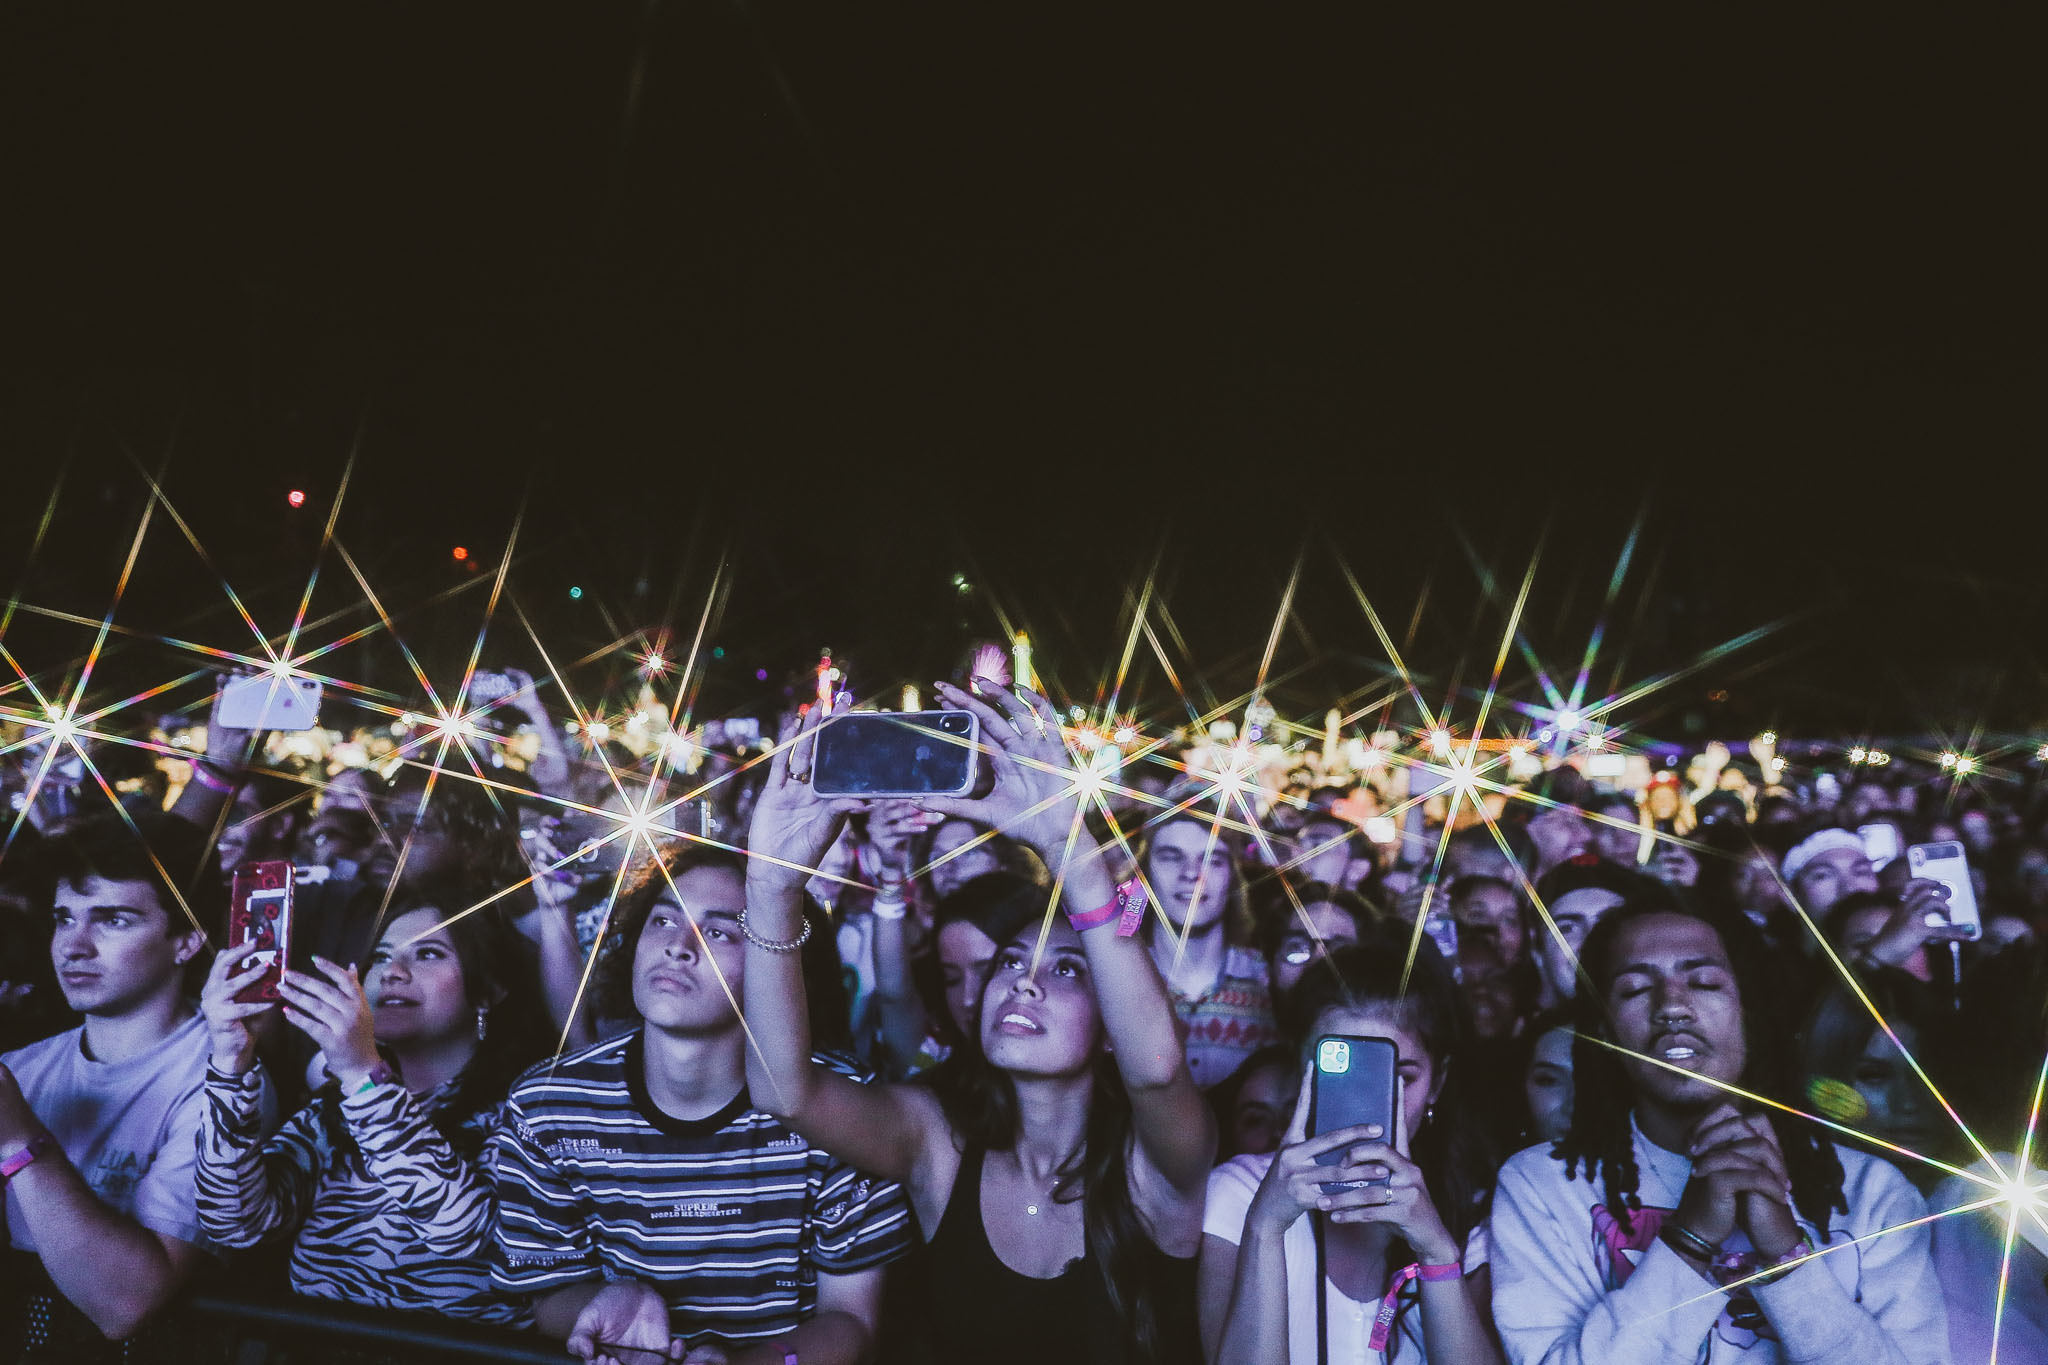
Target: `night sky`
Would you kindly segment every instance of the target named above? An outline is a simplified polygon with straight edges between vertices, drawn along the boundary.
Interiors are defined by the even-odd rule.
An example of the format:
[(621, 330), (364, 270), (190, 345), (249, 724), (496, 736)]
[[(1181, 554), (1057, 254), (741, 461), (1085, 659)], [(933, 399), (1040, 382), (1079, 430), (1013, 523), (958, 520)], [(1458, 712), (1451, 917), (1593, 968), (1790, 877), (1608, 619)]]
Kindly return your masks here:
[[(1439, 684), (1482, 682), (1521, 576), (1542, 544), (1526, 625), (1534, 653), (1570, 673), (1631, 531), (1638, 531), (1594, 685), (1680, 668), (1720, 642), (1776, 621), (1784, 628), (1651, 699), (1640, 723), (1674, 737), (1688, 711), (1714, 730), (1952, 733), (2042, 724), (2043, 319), (2048, 310), (2040, 34), (1962, 16), (1843, 10), (1796, 28), (1782, 12), (1560, 18), (1537, 7), (1308, 8), (788, 4), (187, 6), (38, 2), (0, 18), (0, 119), (8, 264), (0, 349), (0, 587), (32, 604), (99, 617), (127, 552), (151, 473), (267, 628), (287, 624), (344, 465), (357, 456), (339, 534), (435, 670), (460, 669), (509, 528), (524, 508), (512, 594), (566, 661), (634, 628), (692, 629), (722, 555), (730, 586), (709, 702), (743, 706), (757, 665), (779, 681), (831, 644), (872, 684), (948, 670), (1002, 610), (1034, 632), (1050, 673), (1081, 699), (1119, 648), (1124, 595), (1152, 566), (1194, 665), (1224, 696), (1247, 688), (1296, 559), (1298, 613), (1281, 637), (1282, 707), (1306, 716), (1386, 663), (1339, 568), (1347, 564), (1401, 639), (1426, 588), (1412, 659)], [(120, 618), (157, 633), (246, 649), (250, 636), (177, 528), (158, 514)], [(35, 668), (83, 651), (80, 628), (17, 614), (5, 642)], [(167, 675), (169, 654), (134, 647), (108, 663), (123, 687)], [(362, 597), (329, 556), (315, 613)], [(33, 566), (28, 551), (60, 466), (66, 483)], [(350, 665), (398, 688), (399, 665), (367, 650)]]

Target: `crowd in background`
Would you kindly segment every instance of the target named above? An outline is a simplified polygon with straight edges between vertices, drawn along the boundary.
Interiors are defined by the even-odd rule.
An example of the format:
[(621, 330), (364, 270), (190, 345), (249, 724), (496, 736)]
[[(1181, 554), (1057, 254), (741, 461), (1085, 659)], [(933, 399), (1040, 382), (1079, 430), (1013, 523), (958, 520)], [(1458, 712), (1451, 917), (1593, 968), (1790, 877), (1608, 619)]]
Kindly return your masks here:
[[(973, 795), (852, 802), (819, 795), (808, 772), (831, 702), (687, 754), (562, 728), (524, 676), (510, 675), (496, 730), (388, 739), (362, 764), (289, 765), (277, 739), (210, 723), (184, 747), (162, 744), (111, 792), (26, 739), (0, 760), (17, 815), (0, 864), (0, 1161), (15, 1268), (5, 1306), (8, 1359), (193, 1358), (180, 1297), (206, 1284), (423, 1313), (550, 1338), (588, 1360), (721, 1362), (986, 1361), (1971, 1361), (2048, 1359), (2048, 1226), (2010, 1202), (2048, 1045), (2048, 802), (2030, 777), (1842, 745), (1786, 757), (1772, 743), (1609, 765), (1567, 741), (1482, 751), (1420, 736), (1277, 743), (1270, 717), (1172, 739), (1108, 734), (994, 679), (940, 684), (935, 702), (976, 715), (990, 779)], [(1392, 1130), (1309, 1131), (1310, 1051), (1324, 1035), (1390, 1039), (1401, 1084)], [(222, 945), (231, 873), (277, 859), (299, 867), (289, 969), (264, 999), (264, 962)], [(1975, 933), (1949, 915), (1952, 887), (1914, 874), (1909, 849), (1959, 845), (1977, 908)], [(375, 1358), (374, 1348), (298, 1343), (291, 1359)]]

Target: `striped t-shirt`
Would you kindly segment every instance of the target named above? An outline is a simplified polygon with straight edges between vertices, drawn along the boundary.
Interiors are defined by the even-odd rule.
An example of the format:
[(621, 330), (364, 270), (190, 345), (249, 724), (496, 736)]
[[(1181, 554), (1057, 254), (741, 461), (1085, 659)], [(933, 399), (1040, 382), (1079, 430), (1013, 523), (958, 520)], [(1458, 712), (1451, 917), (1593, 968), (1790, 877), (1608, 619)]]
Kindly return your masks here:
[(819, 1273), (850, 1273), (881, 1265), (910, 1251), (916, 1237), (908, 1201), (896, 1183), (863, 1175), (753, 1108), (745, 1090), (720, 1112), (693, 1122), (663, 1114), (646, 1092), (641, 1033), (637, 1030), (532, 1070), (515, 1085), (492, 1151), (500, 1213), (491, 1251), (493, 1279), (504, 1290), (531, 1296), (594, 1279), (634, 1278), (656, 1287), (669, 1303), (671, 1332), (690, 1341), (732, 1342), (778, 1335), (814, 1315)]

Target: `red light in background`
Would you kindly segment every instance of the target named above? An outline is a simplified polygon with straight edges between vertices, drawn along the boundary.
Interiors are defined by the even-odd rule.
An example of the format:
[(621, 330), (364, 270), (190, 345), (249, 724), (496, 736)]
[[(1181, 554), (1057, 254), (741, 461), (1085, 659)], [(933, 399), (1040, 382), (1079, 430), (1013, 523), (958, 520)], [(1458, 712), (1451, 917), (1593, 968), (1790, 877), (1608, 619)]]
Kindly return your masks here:
[(469, 557), (469, 552), (466, 547), (460, 546), (455, 546), (452, 552), (453, 558), (458, 561), (466, 561)]
[(302, 507), (307, 499), (304, 490), (293, 489), (287, 494), (287, 503), (294, 509)]

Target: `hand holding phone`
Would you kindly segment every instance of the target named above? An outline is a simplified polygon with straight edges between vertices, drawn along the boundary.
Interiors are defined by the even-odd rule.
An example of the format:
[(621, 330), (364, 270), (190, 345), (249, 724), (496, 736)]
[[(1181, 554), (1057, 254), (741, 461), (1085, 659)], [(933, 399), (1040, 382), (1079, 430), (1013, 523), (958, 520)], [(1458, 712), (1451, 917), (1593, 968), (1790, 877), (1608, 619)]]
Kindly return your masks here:
[(831, 717), (817, 733), (812, 783), (821, 796), (850, 798), (967, 796), (975, 784), (979, 733), (977, 717), (966, 709), (901, 713), (844, 713)]
[(316, 727), (322, 691), (317, 679), (295, 674), (280, 677), (269, 673), (232, 675), (222, 685), (214, 715), (218, 725), (245, 732), (278, 731), (302, 731)]
[(1982, 936), (1982, 922), (1964, 846), (1955, 840), (1937, 843), (1914, 845), (1907, 849), (1908, 868), (1914, 879), (1939, 883), (1948, 892), (1944, 914), (1930, 908), (1926, 917), (1927, 926), (1936, 932), (1929, 937), (1975, 940)]
[[(1369, 1125), (1377, 1127), (1388, 1142), (1395, 1133), (1398, 1108), (1398, 1057), (1396, 1045), (1389, 1039), (1348, 1035), (1325, 1035), (1317, 1040), (1312, 1060), (1313, 1074), (1305, 1134), (1312, 1138), (1340, 1129)], [(1318, 1165), (1333, 1166), (1343, 1163), (1349, 1149), (1341, 1148), (1326, 1151), (1315, 1158)], [(1352, 1186), (1352, 1182), (1323, 1182), (1323, 1192), (1330, 1195)]]
[(243, 949), (242, 959), (263, 972), (234, 997), (239, 1003), (269, 1003), (278, 1000), (278, 980), (289, 959), (295, 868), (286, 860), (254, 863), (234, 871), (227, 939), (228, 950)]

